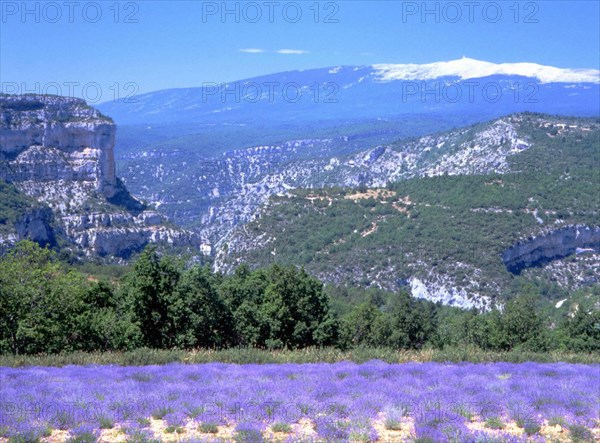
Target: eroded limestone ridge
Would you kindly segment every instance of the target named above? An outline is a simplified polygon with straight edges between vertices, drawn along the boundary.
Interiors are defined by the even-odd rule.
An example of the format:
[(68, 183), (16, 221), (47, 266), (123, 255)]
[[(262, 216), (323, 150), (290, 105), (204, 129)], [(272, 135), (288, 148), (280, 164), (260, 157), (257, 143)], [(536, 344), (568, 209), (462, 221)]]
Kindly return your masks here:
[(86, 104), (85, 100), (74, 98), (43, 95), (0, 95), (0, 151), (2, 160), (10, 160), (12, 167), (3, 170), (5, 180), (16, 182), (30, 180), (64, 180), (93, 181), (95, 190), (110, 198), (116, 193), (117, 185), (114, 156), (114, 147), (116, 127), (112, 120)]
[[(71, 248), (87, 255), (112, 256), (126, 258), (149, 243), (155, 242), (197, 248), (200, 242), (196, 235), (166, 224), (166, 220), (129, 194), (122, 181), (117, 178), (114, 157), (116, 127), (113, 121), (88, 105), (82, 99), (45, 95), (11, 95), (1, 94), (0, 99), (0, 178), (14, 186), (22, 193), (51, 208), (54, 215), (56, 230), (70, 242)], [(13, 242), (28, 235), (19, 235), (18, 220), (13, 234), (5, 237), (5, 242)]]

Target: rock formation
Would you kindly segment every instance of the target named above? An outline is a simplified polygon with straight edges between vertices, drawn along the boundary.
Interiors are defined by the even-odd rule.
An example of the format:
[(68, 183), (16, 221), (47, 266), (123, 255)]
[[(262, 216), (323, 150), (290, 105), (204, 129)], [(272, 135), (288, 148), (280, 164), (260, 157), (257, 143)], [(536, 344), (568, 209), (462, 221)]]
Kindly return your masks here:
[(566, 226), (543, 235), (529, 238), (506, 249), (502, 254), (502, 259), (506, 267), (510, 272), (518, 274), (525, 268), (542, 265), (556, 259), (563, 258), (576, 253), (585, 252), (600, 252), (600, 227), (592, 227), (581, 225)]
[[(113, 121), (80, 99), (54, 96), (26, 95), (20, 96), (0, 95), (0, 179), (12, 184), (21, 192), (48, 206), (54, 214), (58, 231), (79, 251), (87, 255), (113, 256), (125, 258), (142, 249), (148, 242), (164, 242), (173, 245), (198, 247), (201, 243), (197, 236), (177, 228), (166, 226), (164, 218), (130, 195), (121, 181), (116, 177), (114, 155), (116, 127)], [(48, 213), (36, 211), (24, 219), (21, 227), (16, 225), (14, 239), (29, 238), (48, 244), (55, 233), (48, 231)]]

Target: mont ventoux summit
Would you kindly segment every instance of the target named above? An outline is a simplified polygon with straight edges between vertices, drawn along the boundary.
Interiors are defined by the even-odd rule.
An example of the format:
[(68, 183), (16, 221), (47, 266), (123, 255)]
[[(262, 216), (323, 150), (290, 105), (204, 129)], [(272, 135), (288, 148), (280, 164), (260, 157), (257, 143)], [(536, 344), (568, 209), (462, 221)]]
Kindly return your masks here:
[[(600, 272), (600, 227), (598, 223), (599, 70), (563, 69), (529, 63), (494, 64), (465, 58), (422, 65), (343, 66), (281, 73), (225, 84), (158, 91), (90, 107), (82, 99), (35, 95), (0, 95), (0, 187), (0, 243), (4, 252), (20, 239), (28, 238), (61, 251), (76, 260), (128, 261), (150, 243), (210, 261), (215, 270), (229, 272), (242, 262), (260, 265), (274, 261), (301, 265), (324, 281), (393, 290), (404, 285), (415, 296), (462, 307), (491, 308), (517, 276), (569, 291), (595, 283)], [(250, 100), (222, 92), (273, 83), (295, 85), (301, 96), (293, 101), (278, 89)]]

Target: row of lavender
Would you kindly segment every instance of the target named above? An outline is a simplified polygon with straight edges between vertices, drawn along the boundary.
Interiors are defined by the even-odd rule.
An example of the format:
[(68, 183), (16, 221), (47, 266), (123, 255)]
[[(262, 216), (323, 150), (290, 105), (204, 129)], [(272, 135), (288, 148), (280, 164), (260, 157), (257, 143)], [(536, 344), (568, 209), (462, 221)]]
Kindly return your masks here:
[(159, 439), (255, 441), (277, 438), (289, 441), (418, 441), (422, 442), (555, 441), (591, 441), (600, 435), (600, 365), (548, 364), (451, 364), (429, 363), (389, 364), (374, 361), (363, 364), (244, 365), (212, 364), (133, 367), (103, 366), (51, 368), (39, 367), (20, 369), (0, 368), (0, 440), (17, 442), (45, 440), (61, 431), (62, 438), (80, 442), (95, 440), (127, 440), (144, 441)]

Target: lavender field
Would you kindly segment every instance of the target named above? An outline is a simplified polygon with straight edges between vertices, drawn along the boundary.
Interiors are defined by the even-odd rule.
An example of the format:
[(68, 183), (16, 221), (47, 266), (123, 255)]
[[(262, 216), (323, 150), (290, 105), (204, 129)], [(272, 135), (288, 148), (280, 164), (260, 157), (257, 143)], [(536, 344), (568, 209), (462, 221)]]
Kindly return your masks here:
[(69, 366), (61, 368), (37, 367), (0, 369), (0, 442), (71, 442), (218, 441), (253, 442), (263, 441), (458, 442), (536, 442), (597, 441), (600, 437), (600, 365), (550, 364), (529, 363), (459, 364), (423, 363), (389, 364), (373, 360), (367, 363), (256, 365), (206, 364), (129, 367), (113, 366)]

